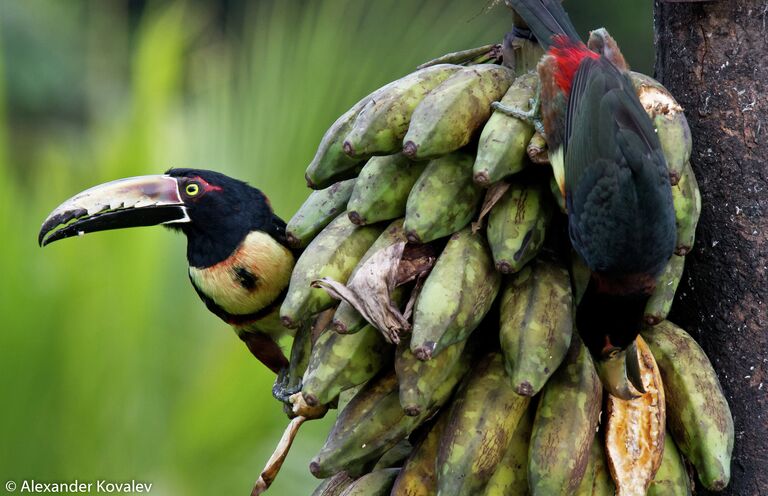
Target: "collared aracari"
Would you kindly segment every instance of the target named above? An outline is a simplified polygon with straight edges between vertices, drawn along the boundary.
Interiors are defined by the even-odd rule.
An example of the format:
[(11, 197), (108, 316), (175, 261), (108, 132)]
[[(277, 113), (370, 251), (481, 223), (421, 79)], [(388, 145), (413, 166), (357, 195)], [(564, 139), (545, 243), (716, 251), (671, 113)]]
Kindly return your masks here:
[[(657, 277), (673, 253), (676, 233), (669, 175), (658, 137), (634, 90), (624, 59), (615, 42), (604, 29), (593, 32), (588, 47), (582, 42), (558, 0), (505, 0), (525, 21), (546, 52), (539, 64), (540, 90), (534, 113), (540, 115), (548, 144), (553, 170), (567, 204), (569, 235), (572, 246), (591, 270), (590, 280), (576, 311), (576, 325), (594, 358), (601, 380), (612, 395), (627, 399), (643, 392), (635, 341), (641, 327), (644, 307), (656, 284)], [(531, 113), (502, 109), (517, 116), (532, 117)]]
[(39, 234), (39, 244), (43, 246), (58, 240), (91, 232), (140, 226), (161, 225), (183, 232), (187, 238), (187, 254), (189, 278), (195, 290), (210, 311), (232, 326), (254, 356), (276, 374), (286, 370), (288, 363), (276, 340), (289, 331), (279, 323), (279, 307), (286, 292), (296, 256), (286, 244), (284, 221), (275, 215), (267, 198), (261, 191), (245, 183), (213, 171), (193, 169), (172, 169), (163, 175), (148, 175), (117, 180), (88, 189), (67, 200), (55, 209), (44, 222)]

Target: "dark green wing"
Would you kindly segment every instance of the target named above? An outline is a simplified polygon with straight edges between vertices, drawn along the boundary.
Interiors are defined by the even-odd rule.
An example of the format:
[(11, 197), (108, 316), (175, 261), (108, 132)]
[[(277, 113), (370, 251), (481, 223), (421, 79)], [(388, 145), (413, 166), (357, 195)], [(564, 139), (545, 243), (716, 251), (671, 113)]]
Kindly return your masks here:
[(629, 78), (614, 67), (608, 60), (584, 58), (575, 76), (566, 114), (565, 157), (565, 179), (569, 216), (570, 237), (575, 248), (592, 270), (610, 273), (658, 273), (673, 253), (676, 232), (669, 177), (659, 141), (651, 122), (639, 101)]

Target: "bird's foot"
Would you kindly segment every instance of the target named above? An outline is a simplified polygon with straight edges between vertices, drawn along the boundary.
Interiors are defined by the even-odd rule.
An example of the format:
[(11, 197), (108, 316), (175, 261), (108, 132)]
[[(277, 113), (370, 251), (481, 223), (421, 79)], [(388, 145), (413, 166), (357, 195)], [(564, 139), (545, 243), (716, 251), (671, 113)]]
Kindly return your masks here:
[(277, 377), (273, 386), (272, 391), (273, 397), (282, 403), (289, 404), (290, 397), (302, 390), (302, 385), (301, 381), (296, 385), (290, 387), (290, 374), (288, 368), (282, 368), (278, 373)]
[(491, 107), (495, 110), (500, 112), (506, 115), (520, 119), (533, 125), (536, 131), (545, 136), (544, 127), (541, 118), (541, 114), (540, 99), (537, 92), (536, 97), (529, 100), (529, 110), (524, 110), (506, 105), (500, 102), (492, 102)]

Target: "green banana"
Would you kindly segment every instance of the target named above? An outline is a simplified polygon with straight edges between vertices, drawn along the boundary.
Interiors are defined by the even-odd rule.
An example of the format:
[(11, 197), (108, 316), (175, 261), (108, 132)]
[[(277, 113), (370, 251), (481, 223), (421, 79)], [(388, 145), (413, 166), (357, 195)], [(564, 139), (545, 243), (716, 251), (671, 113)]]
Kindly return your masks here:
[(498, 464), (504, 456), (518, 422), (525, 413), (531, 398), (519, 396), (509, 388), (502, 358), (498, 352), (484, 357), (471, 373), (451, 406), (448, 423), (449, 428), (443, 431), (438, 454), (438, 492), (441, 496), (462, 495), (475, 495), (482, 491), (493, 475)]
[(667, 413), (667, 425), (680, 451), (695, 467), (702, 485), (711, 490), (721, 490), (727, 485), (730, 478), (730, 465), (734, 439), (734, 426), (731, 414), (716, 374), (704, 352), (691, 336), (669, 321), (665, 321), (646, 330), (642, 334), (658, 363), (666, 393)]
[[(333, 326), (336, 331), (343, 334), (350, 334), (358, 331), (364, 327), (367, 323), (363, 316), (350, 304), (345, 301), (341, 301), (333, 317)], [(378, 251), (400, 241), (405, 241), (405, 234), (403, 230), (403, 219), (398, 219), (389, 224), (388, 226), (366, 252), (350, 275), (350, 280), (354, 277), (359, 267)], [(405, 294), (402, 288), (396, 288), (391, 295), (393, 299), (397, 302), (403, 298)]]
[(691, 132), (684, 114), (683, 109), (665, 87), (651, 77), (638, 73), (632, 72), (631, 77), (640, 101), (651, 118), (656, 129), (668, 167), (672, 184), (676, 184), (691, 156), (692, 144)]
[(490, 116), (492, 102), (500, 99), (514, 81), (514, 72), (502, 66), (490, 64), (482, 64), (463, 68), (432, 90), (419, 104), (413, 113), (408, 131), (403, 140), (403, 152), (413, 159), (425, 159), (440, 156), (456, 150), (469, 143), (476, 131)]
[[(534, 132), (533, 126), (528, 122), (507, 115), (500, 112), (494, 112), (484, 126), (480, 136), (476, 158), (474, 164), (474, 181), (485, 187), (521, 170), (526, 164), (526, 148)], [(516, 79), (500, 102), (509, 107), (527, 110), (530, 105), (530, 99), (534, 97), (538, 79), (535, 74), (529, 73)]]
[(418, 416), (406, 416), (399, 402), (398, 381), (395, 372), (391, 370), (368, 382), (339, 414), (324, 445), (310, 464), (310, 471), (316, 477), (323, 478), (342, 471), (353, 473), (372, 461), (377, 459), (434, 414), (448, 399), (461, 378), (466, 372), (468, 367), (455, 367), (435, 392), (428, 409)]
[(614, 496), (615, 490), (606, 461), (605, 454), (600, 436), (596, 435), (590, 450), (588, 465), (584, 475), (574, 495), (575, 496)]
[(350, 486), (355, 481), (345, 472), (340, 472), (331, 477), (324, 479), (313, 492), (310, 496), (340, 496), (346, 488)]
[(351, 157), (364, 157), (372, 155), (386, 155), (401, 151), (403, 138), (407, 132), (412, 114), (417, 106), (429, 92), (460, 69), (459, 65), (441, 64), (419, 70), (389, 84), (386, 91), (381, 91), (362, 108), (349, 132), (344, 139), (343, 148), (345, 153)]
[(691, 491), (690, 482), (686, 468), (677, 448), (668, 432), (665, 438), (665, 444), (662, 461), (661, 465), (648, 489), (647, 496), (691, 496)]
[(701, 211), (701, 197), (698, 185), (690, 163), (686, 163), (679, 180), (678, 184), (672, 187), (672, 194), (676, 216), (677, 236), (676, 254), (682, 256), (690, 252), (695, 239), (695, 231)]
[(410, 347), (414, 354), (421, 360), (427, 360), (450, 345), (464, 340), (474, 331), (493, 304), (500, 286), (500, 275), (494, 269), (485, 241), (481, 235), (474, 234), (467, 228), (451, 236), (451, 237), (424, 284), (414, 306), (413, 326)]
[(491, 210), (488, 218), (487, 235), (497, 270), (506, 274), (518, 271), (537, 255), (544, 242), (546, 233), (552, 214), (551, 204), (548, 195), (540, 183), (531, 177), (521, 182), (513, 182), (507, 192)]
[(462, 341), (450, 346), (431, 360), (425, 361), (419, 360), (412, 352), (408, 341), (403, 339), (398, 346), (395, 357), (395, 368), (398, 378), (400, 403), (406, 414), (410, 416), (416, 416), (423, 412), (428, 406), (434, 392), (441, 384), (445, 376), (449, 375), (454, 367), (462, 366), (459, 361), (469, 362), (471, 358), (471, 350), (465, 351), (466, 341)]
[(320, 189), (331, 185), (361, 163), (361, 159), (352, 158), (345, 154), (343, 148), (343, 140), (353, 124), (356, 117), (371, 99), (374, 94), (368, 95), (343, 114), (331, 125), (322, 138), (315, 155), (308, 167), (305, 174), (305, 178), (308, 186), (313, 189)]
[(365, 475), (356, 480), (342, 492), (340, 496), (388, 496), (395, 480), (400, 470), (399, 468), (388, 468), (384, 469), (379, 469)]
[(342, 212), (345, 211), (347, 203), (352, 193), (355, 183), (355, 178), (338, 182), (324, 189), (313, 191), (286, 225), (286, 236), (288, 244), (295, 249), (303, 248), (325, 227)]
[(648, 325), (655, 325), (667, 318), (673, 302), (677, 288), (682, 277), (685, 260), (684, 256), (673, 255), (661, 274), (658, 276), (656, 287), (648, 301), (645, 308), (644, 319)]
[(528, 266), (507, 281), (501, 296), (500, 309), (500, 339), (505, 365), (512, 387), (519, 395), (532, 396), (537, 394), (556, 370), (568, 352), (573, 332), (573, 301), (568, 271), (551, 260), (536, 259)]
[(389, 468), (399, 468), (403, 465), (405, 461), (410, 455), (413, 450), (413, 446), (408, 439), (403, 439), (383, 454), (373, 467), (372, 471)]
[(585, 472), (598, 421), (601, 403), (602, 386), (593, 365), (591, 357), (578, 335), (574, 335), (566, 358), (544, 388), (538, 406), (531, 437), (528, 479), (532, 496), (570, 495), (576, 490)]
[(342, 390), (364, 383), (372, 377), (388, 362), (391, 355), (391, 347), (377, 329), (369, 325), (354, 334), (340, 334), (328, 329), (320, 335), (314, 345), (307, 369), (303, 379), (302, 394), (308, 405), (313, 406), (330, 403)]
[(613, 482), (607, 462), (605, 452), (603, 448), (602, 439), (596, 436), (599, 446), (599, 456), (595, 455), (593, 487), (592, 496), (614, 496), (616, 493), (615, 483)]
[(360, 227), (351, 223), (346, 214), (341, 214), (324, 229), (308, 246), (297, 261), (291, 276), (286, 296), (280, 310), (281, 323), (286, 327), (295, 328), (302, 319), (332, 306), (333, 300), (324, 290), (311, 288), (310, 283), (314, 280), (326, 277), (345, 282), (362, 256), (381, 232), (381, 227), (366, 226)]
[(393, 487), (391, 496), (434, 496), (437, 492), (436, 462), (440, 438), (447, 422), (448, 416), (442, 412), (426, 434), (416, 446), (414, 450), (405, 463)]
[(508, 495), (527, 496), (528, 492), (527, 470), (528, 462), (528, 451), (535, 409), (529, 408), (521, 417), (511, 438), (503, 458), (497, 466), (485, 489), (484, 496), (504, 496)]
[(426, 167), (426, 163), (414, 163), (401, 154), (371, 158), (363, 168), (358, 178), (348, 203), (347, 209), (350, 220), (354, 223), (360, 225), (370, 224), (381, 221), (402, 217), (405, 213), (408, 196), (414, 185)]
[(482, 198), (482, 189), (472, 181), (471, 165), (473, 156), (463, 152), (456, 152), (431, 161), (416, 182), (407, 198), (404, 225), (409, 241), (416, 243), (425, 243), (452, 234), (467, 225), (471, 220)]

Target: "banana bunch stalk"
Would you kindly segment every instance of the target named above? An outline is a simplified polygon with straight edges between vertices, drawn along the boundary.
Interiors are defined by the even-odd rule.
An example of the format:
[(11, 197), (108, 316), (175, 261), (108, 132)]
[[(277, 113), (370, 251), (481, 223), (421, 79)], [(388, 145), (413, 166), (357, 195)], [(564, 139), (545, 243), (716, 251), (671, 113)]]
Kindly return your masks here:
[(565, 204), (547, 161), (546, 143), (528, 122), (492, 110), (497, 101), (526, 110), (539, 82), (533, 68), (537, 46), (518, 38), (504, 47), (493, 45), (445, 56), (371, 93), (341, 116), (325, 134), (305, 176), (313, 191), (287, 226), (287, 237), (297, 249), (302, 249), (280, 313), (284, 326), (299, 326), (324, 310), (333, 316), (318, 334), (297, 333), (290, 380), (308, 406), (339, 408), (337, 420), (309, 470), (323, 481), (313, 494), (474, 495), (597, 495), (692, 494), (685, 463), (692, 464), (702, 486), (715, 491), (727, 486), (734, 435), (730, 412), (710, 362), (689, 335), (666, 320), (693, 241), (702, 202), (690, 163), (691, 135), (681, 107), (661, 84), (642, 74), (633, 74), (637, 94), (657, 129), (669, 167), (678, 227), (677, 248), (645, 310), (646, 328), (637, 344), (646, 394), (626, 402), (604, 392), (590, 356), (574, 325), (574, 309), (589, 273), (570, 251), (561, 249)]

